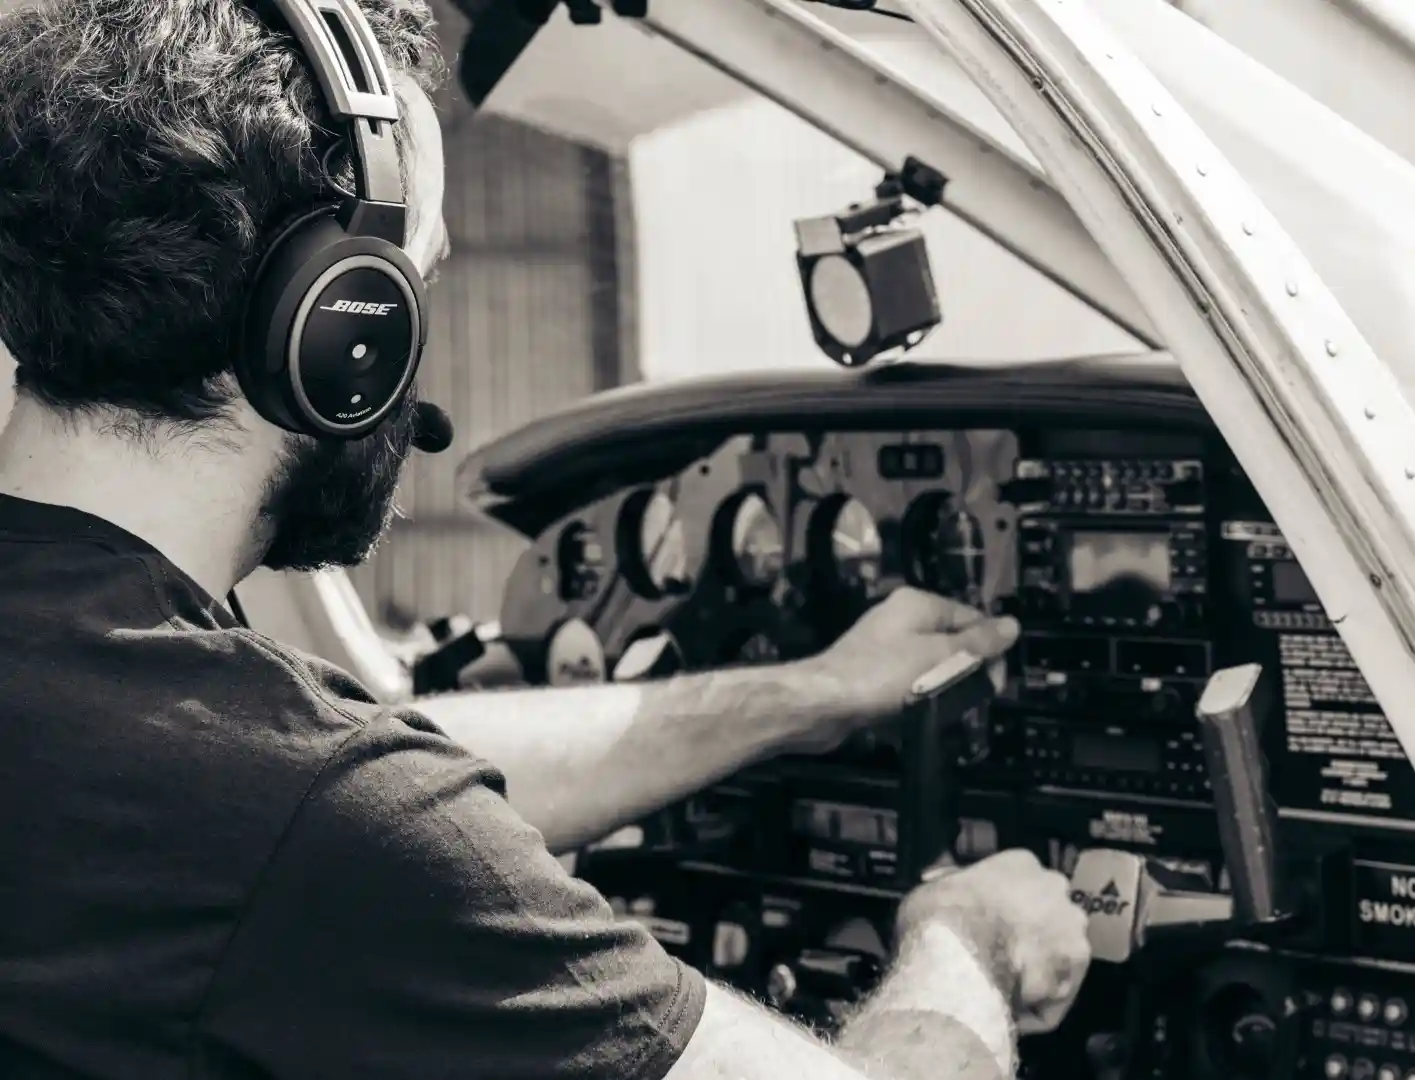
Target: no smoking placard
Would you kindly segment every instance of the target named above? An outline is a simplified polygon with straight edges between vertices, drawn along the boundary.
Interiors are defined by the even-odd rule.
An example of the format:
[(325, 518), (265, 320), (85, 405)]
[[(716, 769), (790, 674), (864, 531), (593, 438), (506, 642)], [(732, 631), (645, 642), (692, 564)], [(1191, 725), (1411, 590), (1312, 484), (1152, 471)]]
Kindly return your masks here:
[(1352, 939), (1356, 952), (1375, 956), (1399, 956), (1403, 958), (1415, 958), (1415, 866), (1354, 860), (1352, 866), (1353, 883), (1352, 912)]

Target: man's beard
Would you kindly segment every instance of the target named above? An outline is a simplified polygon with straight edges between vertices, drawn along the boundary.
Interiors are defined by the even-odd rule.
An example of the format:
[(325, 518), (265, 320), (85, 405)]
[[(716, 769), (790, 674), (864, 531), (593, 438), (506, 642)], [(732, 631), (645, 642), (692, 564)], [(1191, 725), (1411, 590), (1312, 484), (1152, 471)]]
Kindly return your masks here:
[(391, 520), (398, 481), (416, 432), (416, 397), (409, 393), (398, 408), (368, 437), (355, 441), (318, 440), (304, 437), (293, 438), (278, 473), (269, 482), (262, 510), (263, 533), (271, 539), (260, 565), (270, 569), (306, 571), (359, 565), (371, 553)]

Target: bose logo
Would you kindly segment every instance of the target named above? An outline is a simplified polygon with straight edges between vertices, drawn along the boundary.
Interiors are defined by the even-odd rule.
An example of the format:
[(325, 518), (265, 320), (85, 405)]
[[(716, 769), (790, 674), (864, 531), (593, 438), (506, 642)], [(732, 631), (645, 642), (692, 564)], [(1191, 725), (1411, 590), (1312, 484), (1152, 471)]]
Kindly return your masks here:
[(1125, 912), (1131, 902), (1122, 898), (1114, 880), (1100, 891), (1099, 895), (1089, 893), (1081, 889), (1074, 890), (1071, 894), (1071, 900), (1085, 911), (1086, 915), (1118, 916)]
[(399, 305), (392, 303), (375, 303), (358, 301), (340, 300), (331, 305), (322, 305), (320, 310), (382, 316), (387, 314)]

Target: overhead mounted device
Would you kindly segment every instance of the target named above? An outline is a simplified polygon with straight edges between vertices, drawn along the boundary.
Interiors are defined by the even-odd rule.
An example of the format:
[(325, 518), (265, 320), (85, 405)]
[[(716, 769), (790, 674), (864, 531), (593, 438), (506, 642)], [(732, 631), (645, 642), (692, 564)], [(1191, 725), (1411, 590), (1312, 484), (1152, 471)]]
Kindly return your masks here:
[(946, 178), (911, 158), (900, 173), (887, 175), (870, 202), (853, 204), (835, 215), (796, 220), (797, 262), (814, 340), (826, 355), (843, 366), (858, 367), (889, 350), (913, 348), (943, 319), (922, 231), (899, 223), (909, 213), (905, 196), (925, 206), (941, 203)]

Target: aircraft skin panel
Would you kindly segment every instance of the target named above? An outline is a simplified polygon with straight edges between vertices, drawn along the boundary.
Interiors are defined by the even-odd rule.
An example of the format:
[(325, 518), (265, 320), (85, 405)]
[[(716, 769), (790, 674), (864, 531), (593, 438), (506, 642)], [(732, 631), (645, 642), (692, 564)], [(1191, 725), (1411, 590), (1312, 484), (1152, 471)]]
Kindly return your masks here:
[(1407, 391), (1415, 391), (1415, 192), (1415, 165), (1210, 30), (1159, 0), (1088, 0), (1176, 98), (1281, 223)]
[[(1415, 7), (1402, 0), (1178, 0), (1174, 6), (1406, 158), (1415, 162)], [(1111, 0), (1101, 3), (1108, 13), (1118, 6)]]

